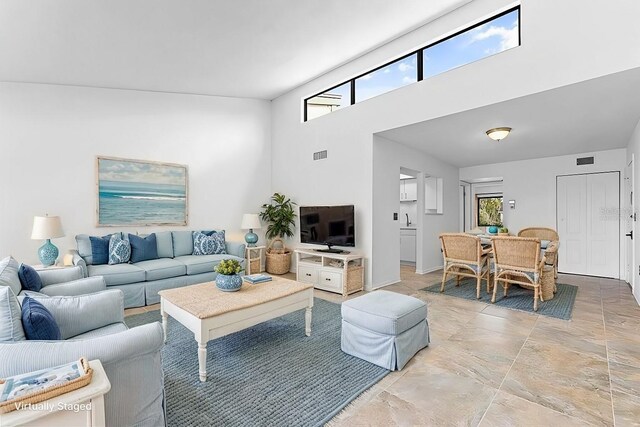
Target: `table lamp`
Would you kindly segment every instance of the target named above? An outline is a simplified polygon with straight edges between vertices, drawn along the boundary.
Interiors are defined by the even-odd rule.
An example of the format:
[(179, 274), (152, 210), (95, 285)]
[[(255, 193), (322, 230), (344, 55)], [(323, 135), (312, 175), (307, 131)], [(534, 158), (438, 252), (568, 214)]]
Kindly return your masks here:
[(261, 224), (260, 219), (258, 214), (244, 214), (242, 219), (241, 228), (247, 230), (245, 229), (249, 229), (249, 232), (245, 236), (245, 240), (248, 247), (255, 247), (258, 240), (258, 235), (253, 232), (254, 229), (261, 229)]
[(45, 240), (45, 243), (39, 248), (38, 253), (40, 261), (43, 266), (50, 266), (54, 264), (58, 256), (59, 252), (57, 247), (51, 243), (50, 239), (64, 237), (64, 233), (61, 222), (60, 217), (56, 216), (35, 216), (32, 231), (31, 239), (38, 240)]

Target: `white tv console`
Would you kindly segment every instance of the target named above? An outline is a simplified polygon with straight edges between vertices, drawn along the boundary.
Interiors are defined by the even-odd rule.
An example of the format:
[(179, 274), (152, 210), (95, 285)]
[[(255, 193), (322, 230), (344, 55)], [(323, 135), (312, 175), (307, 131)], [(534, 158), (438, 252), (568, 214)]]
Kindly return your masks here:
[(345, 297), (350, 294), (364, 290), (364, 256), (353, 252), (341, 254), (321, 252), (317, 250), (309, 249), (296, 249), (296, 265), (297, 281), (313, 284), (315, 288), (327, 291), (341, 294)]

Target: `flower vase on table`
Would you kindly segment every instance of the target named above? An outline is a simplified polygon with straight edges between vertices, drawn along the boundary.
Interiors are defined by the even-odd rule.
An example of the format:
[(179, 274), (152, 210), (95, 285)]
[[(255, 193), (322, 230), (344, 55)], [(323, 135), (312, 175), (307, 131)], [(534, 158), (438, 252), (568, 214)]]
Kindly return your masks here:
[(242, 279), (239, 273), (244, 270), (237, 260), (229, 259), (224, 259), (214, 269), (218, 274), (215, 280), (216, 286), (221, 290), (227, 292), (232, 292), (240, 290), (242, 283)]

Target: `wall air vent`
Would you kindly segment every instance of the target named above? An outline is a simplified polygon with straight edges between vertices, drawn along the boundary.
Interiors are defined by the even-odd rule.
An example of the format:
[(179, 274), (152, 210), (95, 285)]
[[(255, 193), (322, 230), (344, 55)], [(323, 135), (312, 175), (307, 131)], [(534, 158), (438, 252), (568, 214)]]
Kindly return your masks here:
[(322, 150), (324, 151), (321, 151), (313, 153), (313, 158), (314, 162), (316, 160), (326, 159), (327, 157), (327, 150)]
[(577, 164), (578, 166), (583, 165), (590, 165), (594, 164), (594, 157), (593, 156), (589, 157), (577, 158)]

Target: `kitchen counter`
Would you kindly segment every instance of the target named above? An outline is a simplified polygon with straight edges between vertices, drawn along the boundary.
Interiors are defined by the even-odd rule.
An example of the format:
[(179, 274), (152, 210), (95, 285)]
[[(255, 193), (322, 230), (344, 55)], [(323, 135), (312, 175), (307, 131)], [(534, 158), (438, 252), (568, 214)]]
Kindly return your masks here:
[(416, 230), (417, 228), (417, 226), (401, 226), (400, 229), (403, 230)]

